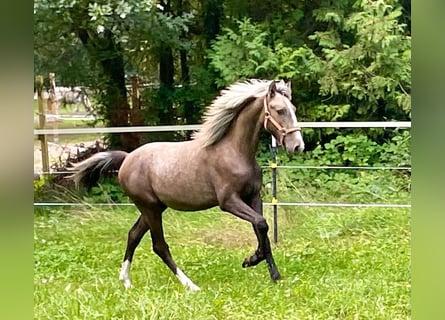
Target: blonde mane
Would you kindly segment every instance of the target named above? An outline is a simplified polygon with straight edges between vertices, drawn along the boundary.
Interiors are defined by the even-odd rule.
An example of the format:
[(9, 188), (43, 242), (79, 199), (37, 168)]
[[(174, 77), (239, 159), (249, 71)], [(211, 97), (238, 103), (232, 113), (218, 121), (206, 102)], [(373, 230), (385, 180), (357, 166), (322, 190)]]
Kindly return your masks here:
[[(246, 81), (234, 83), (225, 89), (221, 91), (219, 96), (214, 99), (210, 106), (208, 106), (204, 114), (202, 127), (199, 131), (195, 132), (192, 138), (202, 142), (203, 147), (213, 145), (222, 139), (236, 115), (240, 107), (244, 105), (247, 101), (261, 97), (266, 95), (271, 81), (267, 80), (250, 79)], [(276, 83), (277, 91), (280, 91), (290, 96), (289, 89), (283, 81)]]

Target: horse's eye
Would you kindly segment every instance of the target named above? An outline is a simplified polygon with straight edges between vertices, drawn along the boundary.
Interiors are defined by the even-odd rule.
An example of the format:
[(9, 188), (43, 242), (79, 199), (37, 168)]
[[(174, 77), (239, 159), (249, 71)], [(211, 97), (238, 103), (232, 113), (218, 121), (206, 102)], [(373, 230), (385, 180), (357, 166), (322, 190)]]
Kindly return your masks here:
[(278, 109), (277, 111), (278, 115), (285, 115), (286, 113), (286, 109)]

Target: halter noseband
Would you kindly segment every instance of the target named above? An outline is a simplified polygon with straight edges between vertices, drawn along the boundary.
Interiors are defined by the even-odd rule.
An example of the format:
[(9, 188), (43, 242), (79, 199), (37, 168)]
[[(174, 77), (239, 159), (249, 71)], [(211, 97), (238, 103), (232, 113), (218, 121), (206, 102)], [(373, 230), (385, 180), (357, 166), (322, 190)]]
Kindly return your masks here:
[(299, 126), (295, 127), (287, 128), (282, 127), (272, 116), (269, 110), (268, 97), (267, 95), (264, 99), (264, 109), (265, 113), (264, 126), (265, 130), (268, 131), (267, 126), (268, 121), (269, 121), (273, 124), (280, 134), (278, 145), (283, 145), (284, 137), (288, 134), (296, 131), (300, 131), (301, 133), (301, 129)]

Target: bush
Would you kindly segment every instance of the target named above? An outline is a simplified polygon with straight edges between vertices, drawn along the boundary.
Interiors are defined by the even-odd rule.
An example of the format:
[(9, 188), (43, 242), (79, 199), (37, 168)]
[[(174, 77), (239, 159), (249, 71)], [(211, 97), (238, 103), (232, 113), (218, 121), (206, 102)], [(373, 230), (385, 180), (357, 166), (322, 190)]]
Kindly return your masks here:
[(110, 178), (100, 183), (96, 186), (91, 188), (90, 192), (83, 195), (83, 200), (88, 203), (130, 203), (129, 198), (125, 195), (123, 190), (117, 182), (116, 179), (112, 179)]
[[(278, 169), (278, 185), (279, 201), (286, 202), (354, 202), (405, 203), (409, 202), (410, 182), (410, 170), (368, 169), (329, 169), (295, 168), (293, 169)], [(404, 130), (382, 145), (376, 143), (363, 134), (353, 134), (345, 136), (338, 136), (327, 143), (292, 159), (280, 151), (277, 156), (279, 165), (300, 166), (369, 167), (410, 167), (410, 130)], [(265, 173), (263, 177), (264, 186), (263, 191), (266, 201), (271, 198), (271, 174)], [(267, 163), (267, 158), (271, 159), (266, 153), (262, 153), (260, 163)]]

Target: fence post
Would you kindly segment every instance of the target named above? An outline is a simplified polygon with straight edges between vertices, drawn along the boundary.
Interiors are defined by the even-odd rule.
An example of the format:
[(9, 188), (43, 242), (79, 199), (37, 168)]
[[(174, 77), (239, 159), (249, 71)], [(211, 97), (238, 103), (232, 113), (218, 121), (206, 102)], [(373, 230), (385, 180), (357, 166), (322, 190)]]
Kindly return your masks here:
[(132, 77), (131, 75), (131, 80), (132, 98), (132, 108), (135, 109), (135, 110), (140, 108), (140, 104), (139, 97), (140, 99), (139, 86), (139, 80), (137, 75), (133, 75)]
[(273, 239), (274, 243), (278, 243), (278, 233), (277, 210), (277, 185), (277, 172), (276, 151), (277, 147), (276, 144), (276, 140), (274, 136), (271, 136), (272, 141), (271, 142), (272, 147), (271, 150), (272, 156), (272, 160), (270, 164), (270, 166), (272, 170), (272, 193), (273, 215)]
[[(47, 102), (47, 106), (48, 110), (52, 115), (52, 126), (54, 130), (58, 129), (58, 118), (57, 120), (58, 112), (58, 105), (56, 92), (55, 77), (55, 73), (49, 73), (49, 82), (50, 86), (48, 99)], [(53, 140), (56, 144), (58, 141), (58, 134), (54, 132), (53, 136)]]
[(138, 75), (134, 75), (132, 76), (131, 77), (131, 98), (132, 104), (131, 102), (130, 121), (131, 125), (142, 125), (144, 124), (144, 120), (141, 113), (141, 102), (139, 86), (139, 80)]
[[(46, 121), (46, 117), (44, 109), (42, 92), (43, 90), (43, 76), (38, 75), (35, 79), (36, 87), (37, 91), (39, 116), (39, 128), (44, 129)], [(42, 166), (43, 172), (49, 172), (49, 158), (47, 138), (46, 134), (42, 134), (37, 136), (41, 143), (41, 150)]]

